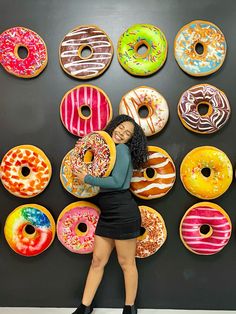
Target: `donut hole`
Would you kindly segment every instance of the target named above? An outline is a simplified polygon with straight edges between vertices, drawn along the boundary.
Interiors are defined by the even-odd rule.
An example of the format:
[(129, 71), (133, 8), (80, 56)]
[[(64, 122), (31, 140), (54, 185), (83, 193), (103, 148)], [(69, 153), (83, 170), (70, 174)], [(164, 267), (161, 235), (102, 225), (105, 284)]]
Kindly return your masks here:
[(213, 231), (211, 226), (207, 224), (203, 224), (202, 226), (201, 224), (200, 230), (200, 234), (204, 237), (209, 237), (212, 233)]
[(79, 223), (77, 227), (77, 231), (76, 229), (78, 235), (79, 235), (83, 234), (87, 232), (87, 225), (84, 223)]
[(89, 163), (93, 162), (94, 158), (94, 153), (93, 151), (89, 149), (89, 150), (86, 151), (84, 157), (84, 161), (85, 163)]
[(134, 47), (134, 51), (136, 52), (138, 58), (145, 58), (148, 54), (150, 50), (150, 46), (149, 45), (145, 40), (143, 40), (139, 41)]
[(199, 113), (201, 116), (205, 116), (209, 113), (210, 109), (210, 105), (206, 103), (199, 103), (197, 109)]
[(156, 174), (155, 169), (154, 169), (150, 167), (148, 168), (146, 168), (145, 171), (145, 177), (148, 179), (153, 179), (154, 178)]
[(91, 114), (91, 110), (89, 106), (87, 105), (81, 105), (83, 106), (79, 107), (79, 116), (84, 119), (86, 119), (90, 118)]
[(137, 52), (139, 55), (143, 55), (147, 53), (148, 48), (147, 45), (143, 44), (142, 44), (138, 47)]
[(199, 43), (198, 42), (195, 46), (195, 50), (198, 55), (203, 55), (204, 51), (204, 47), (203, 44)]
[(19, 46), (17, 49), (17, 54), (20, 59), (25, 59), (27, 58), (29, 53), (27, 48), (24, 46)]
[(211, 174), (211, 169), (207, 167), (206, 167), (202, 169), (201, 172), (204, 177), (209, 177)]
[(24, 230), (27, 235), (33, 235), (35, 232), (35, 227), (29, 224), (25, 226)]
[(138, 110), (138, 115), (139, 113), (140, 118), (147, 118), (149, 115), (149, 110), (147, 106), (146, 105), (142, 105)]
[(80, 57), (80, 58), (85, 59), (86, 59), (90, 58), (93, 52), (91, 47), (87, 45), (83, 46), (81, 46), (78, 52), (78, 53)]
[(23, 177), (27, 177), (30, 173), (30, 169), (26, 166), (25, 166), (21, 168), (21, 173)]

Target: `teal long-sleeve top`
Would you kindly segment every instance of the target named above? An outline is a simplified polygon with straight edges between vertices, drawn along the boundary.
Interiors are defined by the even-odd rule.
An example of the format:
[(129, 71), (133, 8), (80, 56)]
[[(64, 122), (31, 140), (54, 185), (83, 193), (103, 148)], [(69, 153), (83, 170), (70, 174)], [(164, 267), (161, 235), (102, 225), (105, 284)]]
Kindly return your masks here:
[(94, 186), (98, 186), (101, 187), (101, 192), (112, 190), (120, 190), (129, 189), (133, 170), (130, 152), (128, 146), (124, 144), (117, 144), (116, 147), (116, 161), (114, 167), (110, 176), (100, 178), (89, 175), (85, 175), (84, 182)]

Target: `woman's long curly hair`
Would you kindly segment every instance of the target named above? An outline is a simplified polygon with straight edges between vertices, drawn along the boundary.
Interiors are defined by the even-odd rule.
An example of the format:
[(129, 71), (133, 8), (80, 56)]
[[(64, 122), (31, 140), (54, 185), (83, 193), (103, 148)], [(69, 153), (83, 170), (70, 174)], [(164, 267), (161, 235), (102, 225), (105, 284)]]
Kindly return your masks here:
[(132, 137), (126, 144), (129, 148), (131, 153), (131, 158), (133, 166), (134, 169), (138, 169), (142, 168), (147, 161), (148, 154), (147, 149), (147, 140), (145, 135), (141, 127), (129, 116), (122, 114), (116, 117), (112, 120), (110, 122), (107, 126), (105, 130), (111, 137), (113, 135), (112, 134), (116, 127), (120, 124), (127, 121), (131, 122), (134, 126), (134, 133)]

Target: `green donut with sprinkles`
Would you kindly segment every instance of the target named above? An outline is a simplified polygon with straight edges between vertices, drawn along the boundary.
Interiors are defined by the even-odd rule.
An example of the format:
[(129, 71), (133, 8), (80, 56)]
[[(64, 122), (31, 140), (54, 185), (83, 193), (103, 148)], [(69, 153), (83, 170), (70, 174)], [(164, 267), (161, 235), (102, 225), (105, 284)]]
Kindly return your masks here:
[[(141, 76), (147, 76), (152, 74), (159, 70), (163, 65), (166, 59), (167, 55), (167, 41), (164, 34), (160, 29), (153, 25), (149, 24), (135, 24), (126, 30), (120, 37), (118, 43), (117, 49), (118, 55), (118, 59), (122, 67), (132, 75)], [(142, 54), (139, 53), (138, 50), (141, 46), (146, 46), (147, 50)]]

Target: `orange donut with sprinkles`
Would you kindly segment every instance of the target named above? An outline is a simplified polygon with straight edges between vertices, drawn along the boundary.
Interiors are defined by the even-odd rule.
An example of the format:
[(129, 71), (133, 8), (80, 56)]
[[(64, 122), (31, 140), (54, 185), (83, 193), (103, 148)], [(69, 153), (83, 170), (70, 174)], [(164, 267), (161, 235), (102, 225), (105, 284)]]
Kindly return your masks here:
[(52, 172), (51, 165), (49, 160), (42, 150), (34, 146), (30, 145), (23, 145), (12, 148), (8, 151), (3, 158), (1, 164), (0, 168), (1, 172), (1, 180), (5, 188), (11, 193), (16, 196), (24, 198), (28, 198), (36, 196), (44, 190), (48, 184), (50, 180)]

